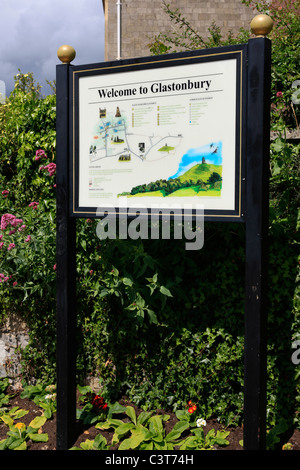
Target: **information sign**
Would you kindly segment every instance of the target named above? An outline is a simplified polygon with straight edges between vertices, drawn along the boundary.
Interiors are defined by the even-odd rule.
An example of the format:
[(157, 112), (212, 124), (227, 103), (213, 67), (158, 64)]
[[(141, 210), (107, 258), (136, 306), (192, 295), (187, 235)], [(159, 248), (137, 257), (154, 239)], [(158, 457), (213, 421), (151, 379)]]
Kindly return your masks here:
[(94, 216), (99, 208), (107, 210), (122, 210), (121, 198), (126, 198), (126, 207), (137, 208), (149, 208), (190, 207), (192, 212), (201, 203), (206, 217), (242, 219), (243, 117), (243, 57), (244, 45), (208, 53), (201, 51), (173, 56), (129, 62), (121, 67), (118, 63), (71, 67), (73, 96), (72, 203), (72, 216)]
[(244, 450), (266, 449), (266, 367), (268, 224), (269, 195), (268, 180), (269, 175), (271, 42), (262, 36), (248, 40), (248, 44), (205, 50), (73, 67), (63, 53), (60, 60), (67, 63), (57, 66), (56, 182), (57, 200), (57, 433), (57, 449), (68, 449), (76, 437), (76, 284), (77, 280), (76, 259), (76, 218), (101, 217), (98, 211), (120, 215), (124, 210), (119, 201), (125, 197), (129, 207), (147, 216), (148, 209), (167, 210), (177, 204), (180, 216), (190, 215), (185, 206), (189, 205), (192, 216), (199, 203), (204, 209), (204, 219), (208, 221), (243, 222), (245, 226), (245, 326), (244, 369)]

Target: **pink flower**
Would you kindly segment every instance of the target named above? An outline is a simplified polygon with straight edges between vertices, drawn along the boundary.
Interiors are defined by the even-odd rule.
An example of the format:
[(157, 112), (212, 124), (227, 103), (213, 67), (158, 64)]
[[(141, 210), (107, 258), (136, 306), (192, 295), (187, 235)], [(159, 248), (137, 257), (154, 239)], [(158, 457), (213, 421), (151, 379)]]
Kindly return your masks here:
[(3, 231), (10, 225), (13, 227), (15, 227), (23, 222), (23, 220), (21, 219), (17, 219), (14, 215), (10, 214), (3, 214), (2, 218), (1, 219), (1, 230), (3, 230)]
[(29, 207), (32, 207), (33, 209), (37, 209), (37, 206), (40, 204), (37, 202), (31, 202), (29, 205)]
[(283, 95), (282, 91), (278, 91), (276, 94), (277, 97), (282, 97)]
[(3, 234), (0, 234), (0, 240), (4, 239), (3, 238)]
[(93, 270), (90, 270), (89, 274), (90, 273), (91, 276), (93, 274)]
[(31, 236), (29, 234), (25, 240), (26, 243), (30, 241), (31, 240)]
[(0, 244), (0, 248), (1, 250), (4, 245), (4, 242), (1, 242)]
[(56, 164), (54, 163), (49, 163), (48, 165), (42, 166), (38, 169), (41, 171), (42, 170), (48, 170), (49, 175), (52, 176), (56, 173)]
[(56, 172), (56, 164), (54, 163), (49, 163), (48, 165), (44, 166), (44, 169), (47, 169), (50, 176), (53, 176)]
[(26, 227), (26, 225), (22, 225), (22, 226), (18, 228), (19, 233), (20, 232), (23, 231)]
[(9, 231), (9, 235), (11, 235), (15, 233), (16, 231), (16, 229), (11, 230)]
[(36, 151), (35, 161), (36, 159), (36, 161), (43, 157), (43, 158), (47, 158), (47, 155), (46, 155), (44, 150), (40, 149)]
[(8, 251), (9, 251), (14, 248), (15, 248), (15, 244), (14, 243), (10, 243), (8, 247)]
[(56, 270), (57, 265), (55, 264), (54, 263), (53, 270)]
[(3, 214), (2, 218), (1, 219), (1, 230), (3, 230), (4, 231), (7, 227), (9, 225), (13, 225), (14, 222), (16, 218), (11, 214)]
[(2, 193), (3, 197), (7, 197), (9, 193), (9, 191), (7, 190), (3, 190)]
[(16, 282), (17, 281), (13, 282), (13, 286), (15, 287), (19, 284)]

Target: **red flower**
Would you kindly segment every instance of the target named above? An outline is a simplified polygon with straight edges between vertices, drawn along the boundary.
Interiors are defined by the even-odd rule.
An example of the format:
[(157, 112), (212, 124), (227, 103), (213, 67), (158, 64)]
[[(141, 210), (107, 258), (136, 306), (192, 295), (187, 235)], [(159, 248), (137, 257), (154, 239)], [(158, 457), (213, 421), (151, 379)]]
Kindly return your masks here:
[(277, 97), (282, 97), (283, 95), (282, 91), (278, 91), (276, 94)]
[(195, 410), (196, 412), (197, 407), (190, 399), (188, 402), (189, 409), (188, 407), (188, 411), (191, 415)]
[(93, 393), (91, 402), (95, 411), (106, 410), (106, 409), (108, 405), (104, 402), (104, 398), (101, 396), (94, 394)]

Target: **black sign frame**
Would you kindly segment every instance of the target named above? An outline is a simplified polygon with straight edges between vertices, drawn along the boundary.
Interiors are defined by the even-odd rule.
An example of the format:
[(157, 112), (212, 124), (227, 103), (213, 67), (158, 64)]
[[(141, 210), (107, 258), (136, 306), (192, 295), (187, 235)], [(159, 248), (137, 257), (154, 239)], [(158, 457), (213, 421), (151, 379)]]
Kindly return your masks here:
[[(124, 81), (126, 84), (126, 73), (132, 71), (148, 71), (157, 70), (158, 75), (161, 68), (194, 64), (208, 63), (236, 59), (236, 90), (235, 143), (234, 208), (230, 210), (218, 209), (204, 209), (204, 220), (244, 222), (245, 184), (245, 132), (246, 112), (245, 99), (247, 88), (247, 79), (246, 60), (247, 44), (236, 45), (212, 49), (186, 52), (118, 61), (70, 67), (70, 166), (71, 170), (70, 179), (70, 217), (97, 217), (97, 206), (79, 206), (79, 177), (80, 171), (79, 154), (79, 80), (83, 77), (99, 76), (104, 75), (112, 77), (116, 74), (120, 73), (124, 74)], [(148, 209), (136, 207), (136, 211), (142, 216), (149, 217)], [(171, 214), (171, 218), (182, 217), (182, 210), (174, 210)], [(111, 213), (111, 207), (99, 207), (102, 212)], [(195, 216), (195, 210), (185, 211), (183, 215), (191, 216)], [(125, 213), (118, 207), (114, 207), (113, 214)], [(161, 217), (165, 211), (161, 208), (157, 216)], [(201, 197), (198, 202), (201, 203)]]

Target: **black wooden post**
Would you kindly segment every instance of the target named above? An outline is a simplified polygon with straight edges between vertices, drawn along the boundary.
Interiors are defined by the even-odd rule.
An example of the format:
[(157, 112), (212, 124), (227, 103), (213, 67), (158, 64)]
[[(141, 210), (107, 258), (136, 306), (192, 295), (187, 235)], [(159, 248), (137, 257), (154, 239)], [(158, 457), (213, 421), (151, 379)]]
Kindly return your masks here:
[(70, 65), (66, 63), (56, 67), (57, 102), (56, 107), (57, 114), (56, 135), (57, 158), (56, 156), (57, 172), (56, 186), (57, 194), (57, 244), (56, 249), (57, 255), (56, 259), (57, 265), (57, 450), (67, 450), (72, 445), (75, 435), (76, 413), (76, 355), (75, 338), (76, 316), (76, 306), (75, 302), (76, 284), (75, 276), (76, 272), (76, 220), (69, 217), (69, 115), (69, 69)]
[(244, 450), (265, 450), (266, 424), (266, 374), (267, 324), (267, 261), (268, 217), (269, 197), (268, 184), (269, 162), (270, 126), (270, 80), (271, 46), (270, 40), (264, 37), (257, 37), (248, 41), (248, 57), (247, 148), (247, 171), (246, 228), (246, 275), (245, 298), (245, 332), (244, 393)]

